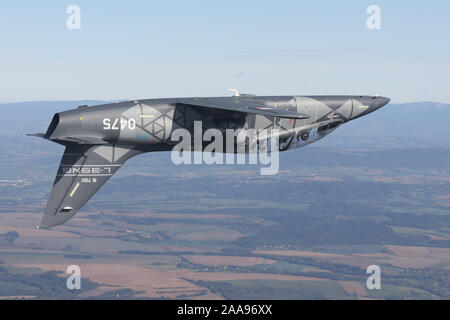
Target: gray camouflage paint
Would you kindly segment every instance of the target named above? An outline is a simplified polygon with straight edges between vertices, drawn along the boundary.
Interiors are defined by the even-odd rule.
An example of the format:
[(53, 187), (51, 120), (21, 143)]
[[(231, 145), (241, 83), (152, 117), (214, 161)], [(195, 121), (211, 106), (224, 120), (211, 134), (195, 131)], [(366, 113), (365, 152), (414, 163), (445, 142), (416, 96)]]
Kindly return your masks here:
[[(38, 136), (65, 145), (66, 149), (60, 164), (46, 209), (40, 225), (41, 228), (59, 225), (73, 217), (81, 208), (101, 187), (129, 158), (145, 152), (164, 151), (171, 150), (178, 141), (171, 141), (171, 134), (177, 129), (183, 128), (189, 130), (194, 137), (194, 121), (202, 121), (203, 132), (212, 128), (218, 129), (225, 134), (225, 129), (280, 129), (280, 151), (301, 147), (321, 139), (342, 124), (368, 114), (387, 104), (390, 99), (376, 96), (263, 96), (241, 95), (232, 97), (155, 99), (122, 102), (89, 107), (80, 107), (76, 109), (55, 114), (47, 132)], [(119, 128), (105, 130), (105, 119), (109, 119), (109, 124)], [(120, 119), (126, 124), (121, 126)], [(239, 150), (237, 144), (234, 150)]]

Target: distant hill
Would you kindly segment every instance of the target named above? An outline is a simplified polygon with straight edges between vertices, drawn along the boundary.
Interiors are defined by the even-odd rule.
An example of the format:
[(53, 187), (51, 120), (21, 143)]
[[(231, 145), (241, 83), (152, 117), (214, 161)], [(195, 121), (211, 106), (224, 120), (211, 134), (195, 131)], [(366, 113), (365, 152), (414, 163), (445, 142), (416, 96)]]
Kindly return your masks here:
[(374, 148), (385, 149), (425, 147), (450, 147), (450, 105), (446, 104), (431, 102), (416, 102), (418, 103), (394, 104), (389, 104), (381, 109), (365, 117), (357, 119), (340, 128), (333, 134), (327, 137), (315, 146), (324, 146), (350, 148), (361, 148), (372, 149)]

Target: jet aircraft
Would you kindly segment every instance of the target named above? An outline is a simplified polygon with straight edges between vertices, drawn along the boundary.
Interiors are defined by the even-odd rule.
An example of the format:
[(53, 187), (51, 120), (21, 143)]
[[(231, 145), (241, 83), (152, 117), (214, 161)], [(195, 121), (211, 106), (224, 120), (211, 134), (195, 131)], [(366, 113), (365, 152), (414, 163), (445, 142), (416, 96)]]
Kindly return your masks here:
[[(44, 228), (60, 225), (72, 218), (82, 207), (126, 161), (132, 157), (146, 152), (169, 151), (178, 143), (171, 138), (176, 129), (185, 129), (194, 134), (194, 122), (202, 121), (202, 130), (216, 129), (224, 133), (227, 129), (246, 130), (278, 129), (279, 151), (284, 151), (305, 146), (319, 140), (347, 122), (366, 115), (386, 105), (391, 100), (380, 96), (259, 96), (240, 93), (234, 89), (234, 96), (226, 97), (203, 97), (152, 99), (111, 103), (95, 106), (81, 106), (72, 110), (56, 113), (53, 118), (46, 132), (33, 135), (64, 145), (65, 151), (62, 157), (45, 211), (39, 227)], [(234, 150), (238, 150), (238, 144), (246, 144), (236, 140)]]

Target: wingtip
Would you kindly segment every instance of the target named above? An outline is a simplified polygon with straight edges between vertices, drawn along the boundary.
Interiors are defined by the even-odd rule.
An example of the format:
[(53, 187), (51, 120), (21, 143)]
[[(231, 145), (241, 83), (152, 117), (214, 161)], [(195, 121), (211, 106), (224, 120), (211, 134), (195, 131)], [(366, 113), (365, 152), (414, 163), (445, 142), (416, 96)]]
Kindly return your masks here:
[(50, 226), (46, 226), (41, 224), (36, 227), (36, 228), (40, 230), (48, 230), (52, 227)]
[(27, 133), (26, 136), (31, 136), (43, 138), (45, 137), (45, 134), (43, 133), (38, 133), (30, 134), (32, 133)]

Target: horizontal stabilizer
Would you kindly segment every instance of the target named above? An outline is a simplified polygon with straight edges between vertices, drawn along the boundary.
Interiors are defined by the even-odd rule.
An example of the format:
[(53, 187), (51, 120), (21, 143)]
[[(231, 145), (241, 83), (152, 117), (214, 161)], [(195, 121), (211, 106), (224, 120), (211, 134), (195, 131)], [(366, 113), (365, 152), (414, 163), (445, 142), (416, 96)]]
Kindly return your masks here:
[(105, 144), (103, 145), (109, 144), (108, 142), (96, 137), (80, 137), (76, 136), (78, 137), (68, 137), (60, 138), (58, 139), (64, 141), (75, 142), (81, 144), (89, 144), (94, 145)]

